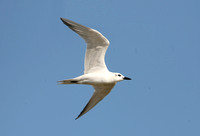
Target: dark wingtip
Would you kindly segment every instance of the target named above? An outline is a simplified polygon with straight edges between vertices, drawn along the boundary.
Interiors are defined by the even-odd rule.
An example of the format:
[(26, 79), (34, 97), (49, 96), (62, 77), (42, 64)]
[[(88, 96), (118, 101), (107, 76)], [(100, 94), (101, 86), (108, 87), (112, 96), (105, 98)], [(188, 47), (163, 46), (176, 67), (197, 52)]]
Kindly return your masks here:
[(60, 16), (61, 21), (66, 25), (69, 27), (71, 27), (73, 26), (69, 23), (68, 23), (67, 19), (65, 19), (61, 17)]
[(78, 116), (77, 116), (75, 120), (76, 120), (83, 115), (84, 110), (82, 111), (81, 112)]
[(61, 17), (59, 18), (63, 21), (65, 20)]
[(74, 119), (77, 120), (81, 115), (80, 114)]

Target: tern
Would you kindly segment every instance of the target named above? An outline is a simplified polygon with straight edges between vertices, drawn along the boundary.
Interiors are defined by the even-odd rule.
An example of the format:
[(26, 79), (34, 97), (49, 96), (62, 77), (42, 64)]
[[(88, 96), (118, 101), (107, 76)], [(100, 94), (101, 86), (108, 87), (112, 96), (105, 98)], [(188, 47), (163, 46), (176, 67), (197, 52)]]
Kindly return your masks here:
[(72, 21), (64, 18), (60, 18), (64, 24), (68, 26), (69, 28), (75, 32), (81, 37), (84, 39), (87, 45), (87, 49), (85, 54), (84, 73), (84, 74), (75, 78), (59, 81), (58, 80), (59, 84), (82, 84), (89, 85), (93, 86), (94, 90), (94, 92), (92, 96), (87, 104), (81, 112), (76, 119), (77, 119), (89, 111), (107, 95), (108, 95), (117, 82), (119, 82), (123, 80), (131, 80), (131, 78), (126, 77), (119, 73), (110, 72), (107, 67), (105, 63), (105, 54), (107, 49), (109, 45), (109, 41), (99, 32), (98, 31), (88, 27), (82, 25)]

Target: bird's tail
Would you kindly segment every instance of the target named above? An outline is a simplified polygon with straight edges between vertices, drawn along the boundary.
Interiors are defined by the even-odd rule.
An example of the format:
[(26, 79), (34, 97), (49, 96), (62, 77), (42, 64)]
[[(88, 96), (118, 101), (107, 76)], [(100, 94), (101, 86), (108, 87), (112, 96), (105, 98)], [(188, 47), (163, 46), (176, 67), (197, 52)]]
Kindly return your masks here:
[(78, 84), (78, 81), (74, 79), (66, 79), (68, 80), (64, 80), (58, 81), (58, 84)]

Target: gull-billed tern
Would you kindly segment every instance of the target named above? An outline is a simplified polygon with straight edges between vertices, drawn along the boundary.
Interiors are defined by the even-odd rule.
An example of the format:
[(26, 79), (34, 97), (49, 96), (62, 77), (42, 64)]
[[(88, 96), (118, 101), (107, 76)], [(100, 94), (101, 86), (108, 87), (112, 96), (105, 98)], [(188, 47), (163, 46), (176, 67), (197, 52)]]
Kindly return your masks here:
[(107, 68), (104, 60), (106, 51), (109, 45), (109, 41), (99, 32), (98, 31), (79, 24), (67, 19), (63, 18), (61, 18), (62, 22), (84, 39), (87, 44), (87, 48), (85, 56), (84, 73), (84, 74), (75, 78), (59, 81), (58, 80), (59, 84), (81, 84), (92, 85), (94, 89), (94, 92), (92, 96), (87, 104), (81, 112), (76, 119), (77, 119), (86, 113), (91, 109), (107, 95), (108, 95), (117, 82), (124, 80), (131, 80), (131, 78), (126, 77), (119, 73), (114, 73), (109, 71)]

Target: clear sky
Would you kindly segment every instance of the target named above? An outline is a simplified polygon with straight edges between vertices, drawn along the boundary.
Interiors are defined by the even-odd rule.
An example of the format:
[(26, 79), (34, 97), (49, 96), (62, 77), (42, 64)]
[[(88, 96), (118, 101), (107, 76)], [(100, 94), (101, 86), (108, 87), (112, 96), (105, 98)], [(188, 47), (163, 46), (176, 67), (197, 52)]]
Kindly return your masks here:
[[(109, 0), (18, 0), (0, 0), (0, 136), (81, 136), (120, 136), (124, 135), (129, 136), (200, 136), (200, 33), (199, 0), (125, 0), (121, 1)], [(119, 72), (126, 76), (130, 77), (134, 80), (119, 82), (108, 96), (89, 112), (77, 120), (74, 120), (84, 107), (90, 98), (93, 92), (92, 86), (78, 85), (57, 85), (56, 81), (75, 77), (81, 75), (83, 71), (85, 44), (83, 40), (61, 22), (60, 17), (66, 18), (95, 29), (99, 31), (110, 40), (110, 44), (106, 56), (106, 63), (110, 71)]]

